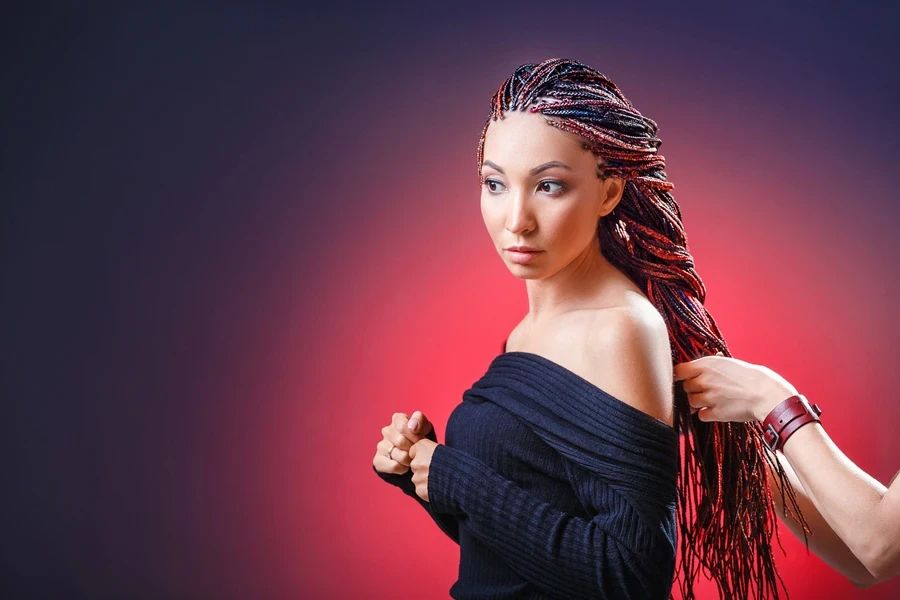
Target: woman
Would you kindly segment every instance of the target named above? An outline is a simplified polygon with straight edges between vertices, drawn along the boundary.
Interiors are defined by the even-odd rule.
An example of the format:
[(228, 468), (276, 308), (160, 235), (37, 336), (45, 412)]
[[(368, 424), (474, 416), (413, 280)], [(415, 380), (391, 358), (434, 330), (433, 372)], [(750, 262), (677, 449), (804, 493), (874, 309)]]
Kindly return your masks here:
[[(822, 425), (814, 419), (809, 419), (779, 443), (778, 460), (783, 462), (803, 512), (815, 533), (809, 544), (811, 550), (861, 588), (900, 575), (900, 481), (896, 475), (887, 488), (856, 465), (833, 443)], [(701, 421), (744, 422), (762, 422), (787, 401), (798, 396), (797, 389), (777, 373), (763, 366), (724, 356), (706, 356), (675, 366), (675, 380), (682, 382), (692, 407)], [(798, 523), (780, 510), (779, 515), (796, 535), (802, 535)]]
[[(410, 421), (400, 412), (384, 430), (372, 466), (380, 476), (416, 498), (460, 548), (459, 579), (449, 591), (454, 598), (668, 598), (677, 572), (684, 598), (693, 598), (693, 582), (701, 566), (717, 582), (722, 598), (778, 596), (778, 576), (770, 543), (775, 519), (767, 477), (766, 457), (757, 429), (746, 425), (705, 423), (692, 416), (684, 391), (673, 389), (673, 364), (728, 349), (714, 321), (703, 306), (705, 288), (694, 268), (680, 214), (665, 173), (656, 123), (640, 114), (610, 79), (583, 64), (563, 58), (519, 66), (493, 97), (477, 151), (482, 215), (495, 247), (512, 273), (525, 281), (530, 307), (482, 378), (473, 384), (449, 418), (445, 444), (438, 444), (432, 427), (418, 410)], [(677, 540), (681, 550), (681, 565), (675, 565)]]

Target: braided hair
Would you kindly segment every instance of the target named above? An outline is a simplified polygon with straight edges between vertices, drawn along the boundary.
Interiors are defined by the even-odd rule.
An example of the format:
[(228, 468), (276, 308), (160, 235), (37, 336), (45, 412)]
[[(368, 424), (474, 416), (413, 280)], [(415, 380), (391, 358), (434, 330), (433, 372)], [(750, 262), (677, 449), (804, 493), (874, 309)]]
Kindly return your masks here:
[[(549, 125), (579, 136), (584, 147), (598, 157), (598, 178), (621, 177), (626, 181), (622, 197), (613, 211), (598, 221), (601, 254), (638, 284), (666, 321), (674, 365), (718, 352), (731, 356), (714, 319), (704, 307), (706, 288), (694, 267), (682, 222), (680, 209), (670, 192), (675, 186), (666, 179), (664, 156), (659, 154), (658, 124), (639, 113), (611, 80), (598, 71), (573, 60), (555, 58), (519, 66), (491, 98), (491, 112), (482, 130), (477, 153), (479, 184), (483, 184), (482, 167), (485, 135), (489, 125), (510, 110), (526, 110), (543, 115)], [(772, 466), (778, 485), (805, 533), (809, 531), (780, 462), (764, 448), (760, 424), (704, 422), (692, 413), (682, 381), (674, 384), (675, 424), (681, 439), (677, 511), (681, 559), (675, 574), (684, 600), (695, 599), (694, 581), (701, 567), (717, 584), (721, 599), (779, 597), (778, 583), (788, 593), (775, 563), (771, 541), (773, 531), (781, 548), (765, 461)]]

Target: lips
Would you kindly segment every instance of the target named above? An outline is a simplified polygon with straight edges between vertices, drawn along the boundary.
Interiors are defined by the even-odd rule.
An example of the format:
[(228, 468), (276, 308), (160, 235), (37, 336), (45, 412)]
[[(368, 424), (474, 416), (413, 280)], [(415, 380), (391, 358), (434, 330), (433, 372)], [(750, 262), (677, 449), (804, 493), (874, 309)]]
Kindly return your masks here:
[(543, 251), (519, 251), (511, 249), (505, 249), (511, 261), (517, 264), (527, 264), (533, 261), (537, 257), (541, 255)]

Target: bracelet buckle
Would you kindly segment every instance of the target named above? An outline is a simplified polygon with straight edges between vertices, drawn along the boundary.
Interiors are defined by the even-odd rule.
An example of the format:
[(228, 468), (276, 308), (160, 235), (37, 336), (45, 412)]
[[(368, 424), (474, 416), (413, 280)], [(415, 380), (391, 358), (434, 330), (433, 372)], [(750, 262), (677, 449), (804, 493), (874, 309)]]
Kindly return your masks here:
[(766, 427), (763, 432), (763, 441), (766, 446), (770, 451), (775, 452), (779, 438), (778, 433), (770, 423)]
[(811, 422), (819, 422), (822, 411), (817, 404), (810, 404), (803, 394), (796, 394), (786, 399), (772, 410), (763, 422), (763, 441), (768, 449), (773, 452), (780, 449), (788, 438), (799, 428)]

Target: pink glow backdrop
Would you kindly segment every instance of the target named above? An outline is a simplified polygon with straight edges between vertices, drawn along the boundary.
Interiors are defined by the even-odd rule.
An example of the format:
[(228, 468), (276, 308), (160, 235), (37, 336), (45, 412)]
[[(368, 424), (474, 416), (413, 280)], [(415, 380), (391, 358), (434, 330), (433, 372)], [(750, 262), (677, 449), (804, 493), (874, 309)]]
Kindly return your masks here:
[[(736, 356), (775, 368), (823, 407), (829, 434), (857, 464), (886, 483), (900, 466), (900, 446), (892, 434), (900, 414), (892, 389), (895, 382), (892, 347), (900, 331), (893, 311), (899, 296), (896, 272), (897, 242), (877, 206), (893, 194), (889, 181), (863, 156), (845, 153), (862, 132), (825, 130), (820, 124), (834, 118), (827, 107), (787, 107), (771, 99), (742, 112), (741, 98), (725, 95), (720, 82), (681, 80), (679, 89), (692, 88), (691, 94), (658, 92), (666, 85), (644, 86), (641, 75), (620, 64), (616, 73), (608, 72), (642, 112), (658, 122), (676, 199), (682, 208), (691, 250), (708, 290), (707, 304)], [(467, 78), (460, 73), (452, 106), (438, 106), (440, 121), (424, 123), (414, 118), (393, 134), (389, 116), (372, 119), (372, 135), (385, 135), (384, 157), (398, 164), (372, 186), (367, 203), (373, 211), (342, 236), (339, 248), (316, 272), (334, 283), (319, 305), (327, 330), (316, 329), (319, 355), (309, 375), (322, 383), (316, 394), (331, 415), (355, 415), (333, 460), (342, 465), (328, 485), (318, 488), (342, 540), (325, 548), (306, 576), (321, 590), (384, 590), (385, 599), (398, 589), (413, 589), (429, 597), (442, 597), (454, 580), (458, 549), (411, 500), (366, 473), (380, 432), (394, 411), (422, 410), (436, 422), (441, 441), (446, 417), (500, 349), (499, 345), (527, 309), (523, 283), (511, 276), (495, 253), (480, 218), (473, 152), (483, 115), (467, 110), (472, 95), (488, 96), (489, 88), (467, 90)], [(782, 526), (786, 555), (779, 560), (792, 597), (888, 598), (900, 593), (897, 582), (862, 592), (814, 557)], [(329, 562), (352, 556), (353, 579), (327, 579)], [(326, 524), (316, 510), (307, 525), (312, 531)], [(328, 422), (328, 416), (317, 413), (312, 422)], [(585, 61), (603, 65), (603, 55)], [(716, 597), (711, 584), (703, 597)]]

